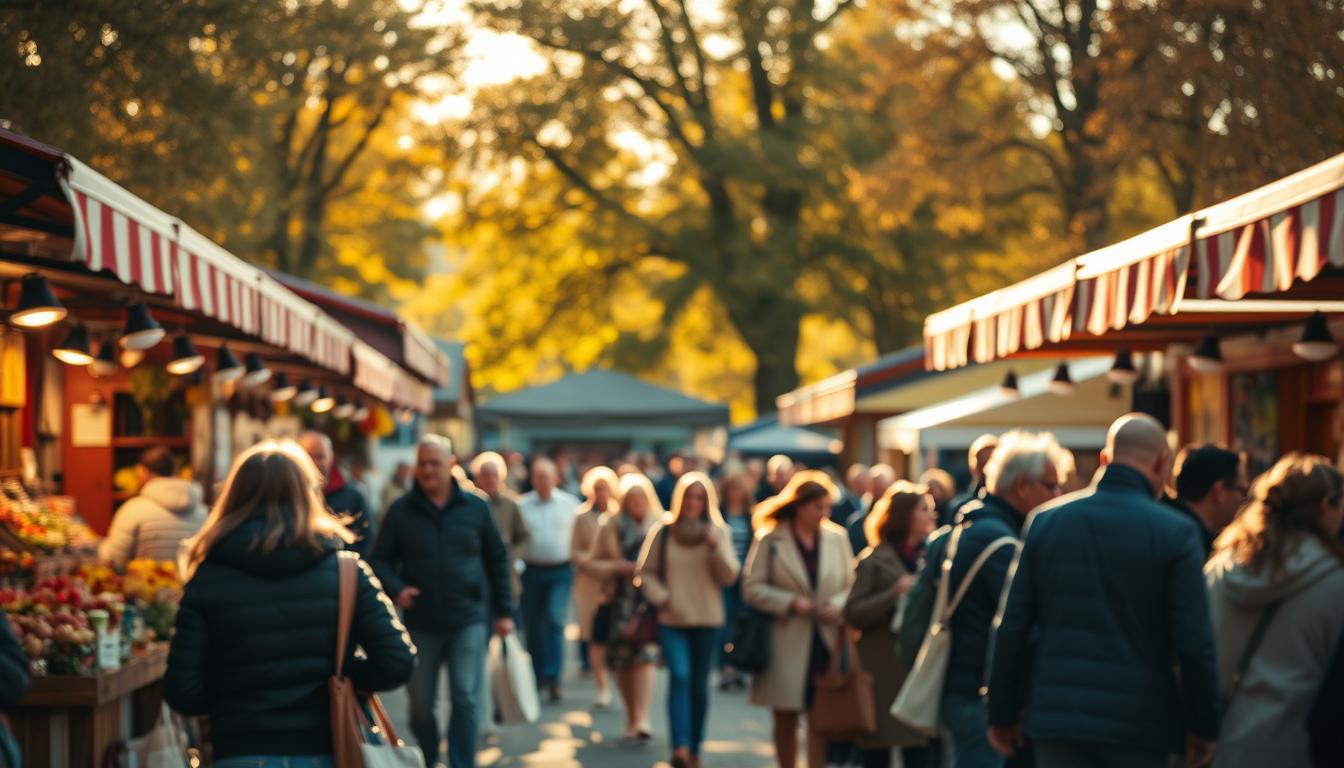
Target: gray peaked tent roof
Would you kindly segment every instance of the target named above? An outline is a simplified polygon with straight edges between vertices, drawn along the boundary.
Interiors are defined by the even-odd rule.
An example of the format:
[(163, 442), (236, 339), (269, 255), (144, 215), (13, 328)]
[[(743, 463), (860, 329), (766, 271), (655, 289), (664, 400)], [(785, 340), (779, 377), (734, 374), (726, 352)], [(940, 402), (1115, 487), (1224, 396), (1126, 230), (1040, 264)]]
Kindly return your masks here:
[(560, 422), (652, 424), (667, 425), (714, 426), (728, 424), (728, 407), (689, 397), (679, 392), (650, 384), (628, 375), (609, 370), (593, 369), (583, 373), (573, 374), (547, 385), (512, 392), (495, 397), (478, 409), (478, 419), (496, 422), (501, 421), (555, 423)]

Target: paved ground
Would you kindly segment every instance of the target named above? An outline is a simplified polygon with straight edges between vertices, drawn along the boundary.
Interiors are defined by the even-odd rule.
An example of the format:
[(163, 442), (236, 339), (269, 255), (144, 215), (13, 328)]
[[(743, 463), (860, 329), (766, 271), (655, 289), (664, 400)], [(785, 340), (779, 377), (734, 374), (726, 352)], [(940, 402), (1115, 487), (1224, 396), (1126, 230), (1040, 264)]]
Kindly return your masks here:
[[(665, 673), (661, 669), (651, 718), (656, 736), (650, 744), (639, 747), (623, 746), (620, 739), (625, 719), (617, 696), (609, 710), (595, 711), (590, 707), (595, 691), (591, 680), (571, 669), (564, 691), (564, 701), (556, 705), (543, 705), (541, 717), (535, 725), (501, 727), (498, 738), (488, 741), (477, 758), (480, 766), (547, 768), (656, 768), (666, 768), (670, 751), (666, 741), (667, 725), (665, 713)], [(766, 768), (774, 764), (767, 711), (748, 706), (745, 692), (712, 692), (707, 741), (704, 746), (704, 762), (707, 768)], [(404, 738), (410, 734), (405, 693), (399, 692), (382, 697)], [(447, 702), (439, 706), (446, 730)], [(567, 645), (572, 667), (576, 649), (572, 643)]]

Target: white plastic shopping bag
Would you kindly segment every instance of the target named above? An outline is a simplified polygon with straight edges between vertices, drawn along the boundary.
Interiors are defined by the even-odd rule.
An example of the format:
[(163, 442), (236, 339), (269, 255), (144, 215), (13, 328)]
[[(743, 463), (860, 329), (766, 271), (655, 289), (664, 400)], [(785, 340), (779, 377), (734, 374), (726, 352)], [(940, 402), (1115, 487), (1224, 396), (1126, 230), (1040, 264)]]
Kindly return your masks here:
[(189, 742), (186, 732), (166, 704), (163, 704), (156, 724), (145, 736), (126, 741), (126, 750), (120, 757), (120, 765), (124, 768), (189, 768), (188, 750)]
[(487, 663), (487, 672), (495, 706), (503, 724), (535, 723), (540, 713), (540, 700), (530, 656), (524, 649), (515, 632), (503, 638), (495, 637), (491, 640)]

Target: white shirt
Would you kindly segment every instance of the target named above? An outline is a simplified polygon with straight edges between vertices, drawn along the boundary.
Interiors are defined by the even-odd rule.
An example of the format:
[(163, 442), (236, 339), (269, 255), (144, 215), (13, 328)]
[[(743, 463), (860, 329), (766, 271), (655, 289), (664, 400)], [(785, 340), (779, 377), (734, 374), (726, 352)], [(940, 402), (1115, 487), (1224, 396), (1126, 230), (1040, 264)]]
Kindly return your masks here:
[(524, 557), (525, 562), (534, 565), (547, 566), (568, 563), (571, 557), (570, 548), (572, 531), (580, 502), (578, 498), (563, 490), (556, 488), (547, 501), (542, 501), (534, 490), (519, 498), (518, 502), (521, 513), (531, 535), (529, 550)]

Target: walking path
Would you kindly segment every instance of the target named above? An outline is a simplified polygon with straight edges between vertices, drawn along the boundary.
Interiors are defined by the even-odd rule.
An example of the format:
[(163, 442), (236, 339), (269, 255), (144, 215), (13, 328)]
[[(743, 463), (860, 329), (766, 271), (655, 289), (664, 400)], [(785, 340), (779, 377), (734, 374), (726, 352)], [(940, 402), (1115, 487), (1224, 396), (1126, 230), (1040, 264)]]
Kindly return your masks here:
[[(608, 710), (592, 710), (595, 689), (590, 677), (579, 674), (573, 662), (577, 647), (571, 641), (565, 646), (572, 662), (561, 704), (543, 704), (541, 716), (536, 724), (500, 727), (497, 737), (488, 738), (478, 757), (479, 766), (545, 768), (666, 768), (670, 751), (667, 738), (665, 671), (660, 670), (651, 718), (656, 737), (646, 746), (626, 746), (620, 741), (625, 717), (617, 696)], [(706, 768), (767, 768), (774, 763), (768, 712), (748, 705), (745, 692), (720, 692), (713, 689), (703, 761)], [(382, 697), (404, 738), (409, 738), (408, 701), (403, 690)], [(439, 712), (446, 733), (447, 704), (441, 693)]]

